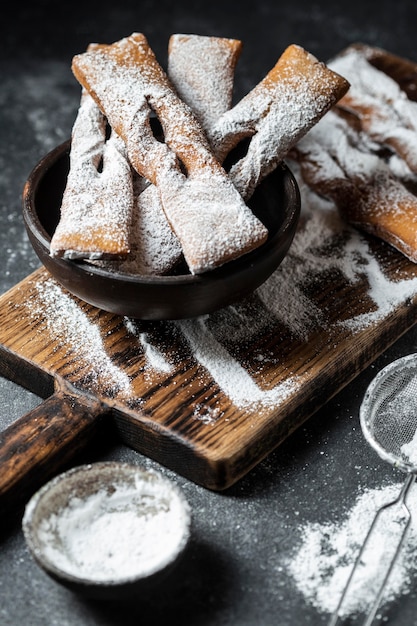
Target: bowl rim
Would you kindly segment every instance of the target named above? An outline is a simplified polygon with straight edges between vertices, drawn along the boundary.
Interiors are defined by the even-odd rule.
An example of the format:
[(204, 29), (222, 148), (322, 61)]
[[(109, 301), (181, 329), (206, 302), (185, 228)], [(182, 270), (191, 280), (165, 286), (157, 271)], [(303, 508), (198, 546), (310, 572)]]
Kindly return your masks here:
[[(66, 265), (75, 264), (80, 271), (88, 274), (110, 279), (117, 282), (126, 282), (135, 285), (191, 285), (195, 283), (204, 283), (218, 279), (231, 278), (249, 266), (255, 265), (258, 258), (262, 258), (273, 250), (278, 242), (283, 236), (299, 220), (301, 204), (300, 192), (296, 179), (287, 164), (283, 160), (275, 169), (282, 168), (290, 180), (293, 194), (293, 198), (284, 214), (284, 218), (279, 228), (259, 247), (237, 258), (209, 271), (199, 274), (152, 275), (136, 274), (119, 271), (110, 271), (97, 265), (81, 260), (75, 260), (61, 258), (53, 259)], [(46, 173), (70, 150), (71, 139), (67, 139), (43, 156), (31, 171), (25, 184), (23, 195), (23, 212), (26, 226), (44, 249), (49, 252), (51, 238), (45, 229), (38, 216), (34, 204), (34, 200), (38, 187)]]
[[(191, 508), (182, 490), (171, 480), (165, 476), (159, 471), (131, 463), (114, 461), (102, 461), (75, 466), (55, 476), (37, 490), (26, 504), (22, 520), (22, 528), (25, 540), (31, 553), (38, 565), (57, 581), (75, 588), (115, 589), (147, 582), (173, 565), (184, 551), (189, 542), (191, 534)], [(72, 484), (79, 474), (81, 479), (88, 472), (101, 472), (107, 472), (111, 475), (117, 472), (139, 477), (152, 476), (161, 483), (168, 487), (169, 492), (176, 497), (181, 506), (182, 532), (177, 545), (155, 563), (153, 567), (138, 573), (116, 578), (96, 579), (74, 574), (62, 568), (45, 553), (39, 540), (36, 515), (43, 502), (56, 488), (64, 483)], [(105, 482), (98, 483), (98, 489), (103, 488)], [(58, 512), (51, 510), (50, 515)]]

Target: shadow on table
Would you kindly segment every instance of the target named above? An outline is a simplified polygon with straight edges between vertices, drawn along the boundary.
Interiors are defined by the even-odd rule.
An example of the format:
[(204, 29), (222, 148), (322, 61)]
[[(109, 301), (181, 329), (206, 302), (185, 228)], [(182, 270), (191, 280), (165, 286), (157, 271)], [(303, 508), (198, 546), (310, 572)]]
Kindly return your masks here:
[(162, 583), (140, 595), (125, 602), (107, 602), (78, 598), (86, 613), (103, 626), (128, 626), (142, 624), (157, 626), (164, 626), (168, 623), (188, 624), (199, 625), (216, 623), (216, 613), (222, 609), (232, 593), (233, 577), (225, 557), (206, 544), (192, 539), (180, 563), (165, 579)]

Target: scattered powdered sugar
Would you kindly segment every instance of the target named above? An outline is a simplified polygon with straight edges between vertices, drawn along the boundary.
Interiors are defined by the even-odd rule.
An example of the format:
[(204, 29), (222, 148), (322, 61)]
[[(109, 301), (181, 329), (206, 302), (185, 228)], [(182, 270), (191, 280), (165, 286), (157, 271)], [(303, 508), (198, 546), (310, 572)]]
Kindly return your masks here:
[[(289, 328), (296, 337), (306, 340), (313, 329), (328, 326), (328, 319), (324, 312), (307, 294), (309, 275), (323, 275), (331, 269), (340, 269), (349, 280), (354, 279), (358, 256), (346, 246), (340, 247), (338, 256), (328, 254), (325, 250), (321, 251), (326, 242), (330, 241), (334, 234), (343, 230), (344, 225), (333, 205), (314, 194), (299, 179), (299, 184), (302, 200), (302, 221), (296, 233), (289, 251), (279, 269), (262, 285), (258, 288), (257, 293), (267, 310)], [(357, 244), (357, 233), (352, 231), (352, 236)]]
[[(401, 452), (406, 458), (408, 462), (417, 467), (417, 428), (413, 437), (410, 441), (405, 444), (401, 445)], [(414, 409), (414, 415), (416, 415), (416, 406)]]
[(417, 292), (417, 276), (406, 280), (401, 280), (397, 281), (391, 280), (384, 275), (377, 261), (370, 252), (365, 242), (363, 242), (362, 252), (363, 258), (367, 259), (368, 263), (366, 274), (369, 281), (369, 285), (368, 294), (372, 299), (376, 306), (375, 310), (360, 314), (340, 323), (354, 331), (363, 330), (378, 321), (386, 317), (401, 304), (416, 296)]
[[(208, 316), (194, 319), (177, 321), (173, 323), (187, 341), (193, 356), (208, 372), (221, 389), (237, 406), (242, 407), (257, 404), (267, 407), (284, 400), (297, 390), (299, 383), (298, 377), (289, 378), (269, 391), (265, 391), (260, 388), (245, 369), (216, 338), (207, 326)], [(148, 333), (142, 330), (140, 324), (129, 318), (124, 318), (124, 324), (127, 331), (133, 336), (137, 338), (143, 348), (146, 361), (145, 369), (149, 369), (164, 374), (171, 374), (174, 370), (174, 366)], [(224, 414), (218, 407), (199, 404), (195, 406), (193, 417), (207, 424), (213, 424)]]
[[(262, 390), (247, 371), (215, 336), (208, 327), (209, 315), (193, 319), (175, 321), (174, 326), (186, 340), (193, 356), (200, 366), (204, 367), (220, 388), (236, 406), (243, 408), (252, 405), (258, 405), (264, 407), (270, 407), (291, 396), (297, 389), (300, 383), (298, 376), (290, 377), (270, 390)], [(145, 370), (150, 369), (157, 373), (168, 374), (174, 372), (174, 364), (169, 360), (150, 334), (141, 329), (141, 324), (129, 318), (124, 318), (124, 324), (126, 329), (130, 334), (138, 339), (144, 351), (144, 356), (146, 361)], [(205, 423), (213, 424), (224, 414), (218, 407), (199, 404), (195, 406), (193, 417)], [(261, 363), (264, 359), (258, 354), (258, 359)]]
[(204, 366), (226, 395), (238, 406), (242, 407), (255, 404), (266, 406), (272, 406), (292, 395), (299, 386), (298, 376), (289, 377), (270, 390), (262, 390), (239, 362), (235, 360), (222, 344), (216, 340), (207, 327), (206, 318), (201, 317), (194, 320), (186, 320), (178, 322), (179, 327), (190, 345), (193, 354), (200, 364)]
[(173, 365), (156, 345), (150, 341), (149, 334), (140, 330), (140, 327), (131, 319), (125, 316), (124, 321), (125, 329), (139, 340), (143, 348), (146, 361), (146, 366), (158, 372), (168, 374), (174, 371)]
[(202, 404), (196, 404), (193, 414), (194, 419), (200, 421), (205, 424), (213, 425), (223, 416), (224, 412), (218, 407), (212, 407), (208, 405)]
[[(389, 485), (384, 487), (366, 490), (358, 497), (354, 506), (342, 520), (325, 523), (307, 523), (300, 527), (300, 541), (286, 561), (285, 566), (288, 573), (307, 602), (321, 612), (331, 613), (336, 609), (364, 539), (379, 508), (397, 498), (401, 489), (401, 485)], [(379, 586), (382, 582), (381, 577), (384, 570), (382, 566), (393, 553), (405, 521), (403, 513), (395, 506), (383, 513), (370, 538), (369, 546), (364, 553), (364, 565), (358, 568), (349, 591), (341, 608), (340, 615), (345, 617), (349, 615), (368, 612), (373, 604)], [(414, 486), (407, 503), (411, 512), (412, 522), (386, 587), (383, 598), (383, 605), (409, 592), (416, 582), (417, 568), (417, 554), (415, 548), (417, 541), (417, 503)]]
[(61, 345), (65, 345), (68, 355), (76, 356), (86, 362), (89, 367), (89, 385), (94, 388), (98, 387), (112, 394), (117, 393), (128, 394), (131, 389), (130, 379), (120, 368), (115, 365), (106, 351), (100, 331), (98, 326), (91, 321), (74, 298), (66, 292), (51, 278), (45, 281), (36, 283), (37, 297), (26, 302), (27, 307), (32, 315), (37, 317), (42, 321), (51, 337), (55, 338)]

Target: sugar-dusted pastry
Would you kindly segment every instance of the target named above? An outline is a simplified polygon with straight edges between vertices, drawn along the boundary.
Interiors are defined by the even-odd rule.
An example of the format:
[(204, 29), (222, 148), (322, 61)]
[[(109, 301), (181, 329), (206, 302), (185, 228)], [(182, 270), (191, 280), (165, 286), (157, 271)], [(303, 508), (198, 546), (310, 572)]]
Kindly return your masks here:
[(383, 72), (394, 80), (407, 95), (410, 100), (417, 101), (417, 62), (404, 58), (394, 54), (382, 48), (362, 43), (356, 43), (350, 45), (346, 50), (356, 49), (361, 54), (376, 68)]
[(346, 118), (337, 114), (336, 110), (332, 110), (296, 145), (291, 154), (298, 161), (303, 179), (315, 192), (324, 197), (333, 200), (347, 221), (363, 230), (379, 237), (395, 247), (411, 260), (417, 263), (417, 197), (406, 188), (393, 174), (388, 164), (362, 144), (360, 134), (347, 122)]
[(223, 113), (231, 107), (232, 102), (235, 68), (241, 53), (242, 42), (235, 39), (187, 34), (175, 34), (170, 37), (168, 49), (168, 76), (182, 100), (188, 104), (205, 130), (210, 130), (218, 120)]
[(337, 73), (331, 70), (300, 46), (290, 45), (281, 56), (274, 67), (259, 84), (231, 109), (223, 114), (208, 134), (212, 147), (221, 162), (242, 140), (250, 138), (249, 146), (245, 155), (231, 167), (229, 174), (235, 185), (246, 200), (251, 196), (255, 188), (276, 166), (286, 155), (294, 144), (345, 94), (349, 86), (348, 82)]
[(76, 258), (97, 259), (125, 257), (129, 251), (129, 234), (133, 202), (132, 179), (131, 167), (127, 159), (124, 142), (114, 131), (106, 141), (106, 119), (85, 89), (82, 94), (79, 108), (73, 128), (70, 156), (70, 168), (62, 202), (60, 220), (51, 241), (50, 250), (52, 256), (59, 256), (72, 259)]
[[(157, 186), (167, 219), (181, 243), (185, 258), (192, 273), (205, 272), (254, 249), (266, 240), (267, 230), (245, 204), (231, 181), (212, 153), (202, 129), (189, 107), (179, 98), (155, 57), (144, 35), (139, 33), (134, 34), (109, 46), (100, 46), (74, 57), (72, 66), (75, 76), (95, 100), (115, 132), (124, 139), (130, 161), (137, 172)], [(158, 141), (153, 134), (149, 120), (152, 110), (156, 113), (164, 131), (164, 142)]]
[(388, 147), (400, 156), (407, 164), (411, 171), (417, 173), (417, 103), (410, 100), (405, 92), (400, 88), (399, 84), (384, 72), (372, 65), (362, 50), (352, 46), (345, 50), (329, 63), (330, 67), (347, 77), (351, 85), (349, 91), (338, 103), (338, 107), (342, 108), (356, 116), (360, 122), (362, 130), (369, 136), (370, 140), (384, 147)]
[(135, 275), (161, 275), (170, 273), (178, 264), (182, 258), (182, 248), (177, 238), (169, 225), (162, 207), (158, 191), (154, 185), (149, 183), (134, 171), (133, 178), (134, 203), (130, 235), (130, 251), (126, 258), (118, 260), (106, 260), (102, 264), (106, 269)]
[[(168, 53), (168, 75), (180, 97), (190, 106), (204, 128), (210, 127), (219, 116), (231, 106), (235, 66), (241, 51), (241, 41), (224, 38), (177, 34), (170, 37)], [(134, 274), (167, 274), (178, 264), (182, 254), (181, 245), (169, 225), (162, 208), (157, 188), (150, 183), (143, 191), (140, 182), (145, 180), (137, 174), (135, 178), (134, 192), (135, 202), (131, 231), (131, 249), (127, 259), (111, 263), (111, 268)]]

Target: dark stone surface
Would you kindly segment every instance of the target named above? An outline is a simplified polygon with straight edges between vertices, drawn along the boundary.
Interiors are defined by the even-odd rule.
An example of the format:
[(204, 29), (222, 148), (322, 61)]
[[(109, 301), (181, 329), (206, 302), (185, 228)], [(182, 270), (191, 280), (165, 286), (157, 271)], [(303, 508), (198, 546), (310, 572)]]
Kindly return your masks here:
[[(85, 601), (54, 583), (35, 564), (29, 554), (18, 522), (0, 540), (0, 625), (53, 626), (112, 626), (146, 624), (159, 626), (171, 623), (211, 626), (287, 626), (325, 624), (329, 616), (308, 605), (281, 565), (281, 558), (296, 541), (302, 523), (328, 521), (347, 511), (362, 490), (403, 479), (369, 449), (360, 432), (358, 409), (367, 385), (380, 367), (402, 355), (417, 350), (417, 330), (411, 330), (282, 445), (233, 488), (222, 494), (211, 493), (159, 467), (182, 488), (193, 509), (193, 538), (186, 558), (167, 584), (128, 606), (117, 604), (106, 605)], [(241, 38), (245, 45), (236, 76), (236, 98), (243, 94), (262, 78), (288, 43), (299, 43), (324, 61), (355, 40), (377, 45), (408, 58), (417, 59), (416, 39), (417, 5), (414, 0), (398, 2), (363, 0), (358, 4), (342, 0), (338, 2), (260, 0), (252, 4), (226, 1), (200, 2), (136, 1), (106, 2), (10, 2), (10, 15), (0, 21), (0, 212), (0, 290), (1, 294), (28, 274), (39, 264), (28, 242), (21, 217), (20, 196), (26, 176), (40, 157), (69, 136), (79, 99), (79, 88), (70, 71), (71, 58), (93, 41), (111, 42), (136, 31), (144, 32), (164, 65), (169, 34), (180, 32)], [(2, 404), (0, 424), (2, 428), (35, 405), (39, 399), (4, 381), (0, 381)], [(159, 466), (125, 447), (103, 442), (87, 454), (87, 461), (117, 459), (143, 463), (147, 468)], [(386, 612), (390, 624), (415, 625), (417, 597), (412, 591)]]

